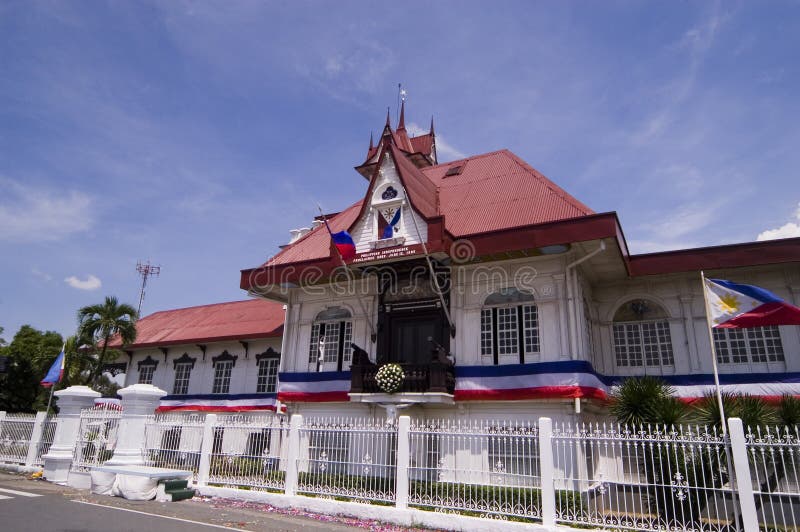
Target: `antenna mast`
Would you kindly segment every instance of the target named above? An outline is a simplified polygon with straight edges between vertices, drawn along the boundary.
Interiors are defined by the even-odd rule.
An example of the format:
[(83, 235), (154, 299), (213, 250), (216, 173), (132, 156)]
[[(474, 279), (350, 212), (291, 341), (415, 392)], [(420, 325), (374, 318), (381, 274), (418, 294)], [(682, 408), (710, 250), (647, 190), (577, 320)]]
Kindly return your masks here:
[(158, 276), (160, 273), (160, 265), (151, 265), (148, 259), (147, 263), (143, 263), (139, 260), (137, 263), (136, 269), (142, 278), (142, 283), (141, 285), (139, 302), (137, 310), (137, 315), (141, 314), (140, 313), (145, 294), (145, 288), (147, 283), (147, 279), (152, 276)]

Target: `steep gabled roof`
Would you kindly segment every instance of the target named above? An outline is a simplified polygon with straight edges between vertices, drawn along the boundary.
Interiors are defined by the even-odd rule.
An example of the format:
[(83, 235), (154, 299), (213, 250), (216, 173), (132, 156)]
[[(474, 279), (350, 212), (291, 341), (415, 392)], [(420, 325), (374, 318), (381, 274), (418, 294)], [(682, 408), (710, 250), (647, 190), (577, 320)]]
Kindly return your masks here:
[[(549, 223), (591, 215), (593, 211), (559, 187), (508, 150), (501, 150), (423, 169), (416, 168), (396, 147), (389, 145), (389, 149), (414, 209), (427, 219), (443, 215), (445, 229), (453, 238), (463, 238), (472, 235)], [(328, 258), (331, 256), (330, 238), (324, 226), (319, 226), (297, 241), (289, 245), (262, 266), (275, 266)], [(351, 228), (364, 210), (366, 200), (362, 199), (328, 221), (333, 232)], [(460, 166), (459, 172), (448, 176), (447, 172)], [(371, 185), (364, 198), (369, 198), (373, 190)]]
[[(136, 324), (137, 336), (135, 343), (125, 348), (163, 347), (171, 345), (216, 342), (220, 341), (280, 337), (283, 331), (284, 312), (282, 304), (258, 299), (220, 303), (162, 311), (154, 313), (138, 320)], [(109, 346), (120, 347), (119, 339), (112, 339)]]
[(439, 210), (445, 217), (445, 228), (453, 237), (462, 238), (469, 235), (557, 221), (594, 214), (592, 210), (508, 150), (501, 150), (419, 170), (439, 187)]

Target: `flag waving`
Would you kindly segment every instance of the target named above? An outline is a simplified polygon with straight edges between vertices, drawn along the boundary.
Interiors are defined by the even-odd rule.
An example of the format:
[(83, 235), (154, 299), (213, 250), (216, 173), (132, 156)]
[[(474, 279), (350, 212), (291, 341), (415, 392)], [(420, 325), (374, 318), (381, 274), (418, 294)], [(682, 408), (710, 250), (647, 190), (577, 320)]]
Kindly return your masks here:
[(790, 305), (774, 294), (762, 288), (751, 285), (740, 284), (724, 280), (705, 278), (705, 288), (712, 328), (743, 328), (776, 325), (800, 325), (800, 308)]
[(42, 386), (49, 387), (59, 382), (63, 376), (65, 364), (65, 350), (63, 346), (61, 351), (44, 378), (40, 383)]

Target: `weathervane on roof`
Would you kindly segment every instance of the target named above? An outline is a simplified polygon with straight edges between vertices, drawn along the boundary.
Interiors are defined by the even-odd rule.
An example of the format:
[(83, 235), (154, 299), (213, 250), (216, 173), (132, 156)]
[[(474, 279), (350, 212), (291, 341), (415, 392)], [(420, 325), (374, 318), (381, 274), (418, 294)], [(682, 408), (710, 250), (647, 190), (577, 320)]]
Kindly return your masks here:
[(137, 310), (137, 314), (139, 316), (145, 293), (145, 289), (148, 277), (160, 275), (160, 265), (151, 265), (148, 259), (147, 263), (143, 263), (139, 260), (137, 263), (136, 269), (142, 278), (142, 284), (140, 290), (140, 296)]

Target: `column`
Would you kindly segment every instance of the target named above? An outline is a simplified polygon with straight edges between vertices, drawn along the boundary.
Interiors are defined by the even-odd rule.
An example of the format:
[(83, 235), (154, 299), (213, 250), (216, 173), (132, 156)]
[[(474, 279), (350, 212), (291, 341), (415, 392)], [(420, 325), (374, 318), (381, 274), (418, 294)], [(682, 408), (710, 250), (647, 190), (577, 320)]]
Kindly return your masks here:
[(167, 392), (149, 384), (134, 384), (118, 391), (122, 405), (122, 413), (117, 434), (117, 440), (113, 457), (104, 464), (109, 466), (128, 465), (144, 465), (142, 451), (145, 440), (145, 424), (148, 418), (153, 415), (160, 402), (161, 397), (166, 396)]
[(43, 456), (44, 466), (44, 477), (51, 482), (63, 483), (67, 482), (73, 455), (73, 450), (78, 437), (78, 433), (80, 429), (80, 413), (82, 409), (93, 407), (95, 399), (102, 395), (86, 386), (73, 386), (53, 393), (58, 399), (57, 405), (59, 409), (53, 443), (47, 454)]

